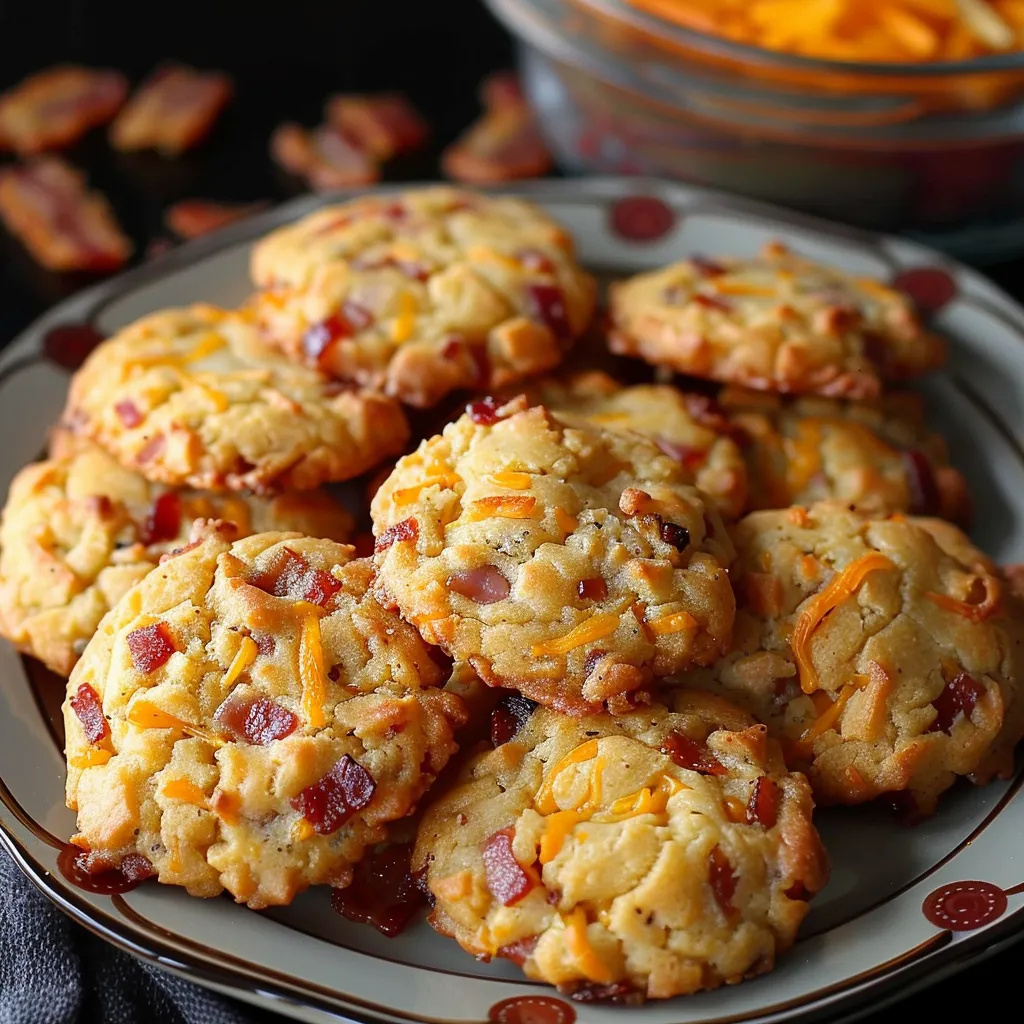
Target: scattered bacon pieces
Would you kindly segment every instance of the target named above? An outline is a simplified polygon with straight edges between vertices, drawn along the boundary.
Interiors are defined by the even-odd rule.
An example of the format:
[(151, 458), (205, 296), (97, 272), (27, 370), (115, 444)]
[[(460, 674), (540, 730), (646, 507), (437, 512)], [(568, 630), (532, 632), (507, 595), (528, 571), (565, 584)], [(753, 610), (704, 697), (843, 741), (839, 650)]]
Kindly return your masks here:
[(472, 569), (458, 572), (448, 577), (446, 584), (448, 589), (479, 604), (491, 604), (506, 599), (510, 592), (510, 583), (495, 566), (487, 565)]
[(168, 208), (164, 215), (164, 225), (182, 239), (192, 239), (206, 235), (245, 218), (262, 209), (266, 204), (262, 202), (246, 203), (225, 203), (199, 199), (179, 201)]
[(785, 892), (786, 897), (793, 900), (809, 901), (812, 895), (802, 881), (798, 880), (791, 885)]
[(371, 924), (389, 938), (399, 934), (428, 902), (427, 895), (410, 872), (412, 843), (386, 846), (367, 855), (356, 865), (351, 883), (343, 889), (335, 888), (332, 893), (332, 908), (351, 922)]
[(220, 72), (201, 72), (182, 65), (159, 68), (135, 92), (111, 126), (109, 139), (116, 150), (123, 151), (154, 149), (167, 156), (174, 156), (195, 146), (208, 135), (222, 110), (230, 100), (233, 91), (230, 77)]
[(493, 746), (497, 747), (511, 740), (528, 721), (537, 706), (536, 702), (517, 693), (508, 693), (503, 696), (492, 710), (490, 724), (490, 737)]
[(624, 1005), (635, 1006), (642, 1005), (645, 999), (645, 993), (628, 982), (615, 982), (608, 984), (586, 983), (572, 990), (569, 995), (573, 1001), (585, 1004)]
[(330, 98), (325, 107), (325, 117), (328, 124), (349, 138), (360, 148), (378, 161), (385, 161), (397, 155), (417, 150), (428, 137), (428, 126), (407, 99), (399, 94), (391, 93), (376, 96), (342, 95)]
[(455, 180), (471, 184), (485, 184), (541, 176), (552, 168), (552, 159), (542, 139), (532, 112), (525, 101), (516, 81), (514, 85), (506, 72), (485, 82), (480, 93), (486, 112), (441, 154), (444, 173)]
[(531, 283), (526, 286), (527, 309), (531, 317), (540, 321), (547, 326), (558, 341), (563, 342), (571, 340), (573, 331), (569, 320), (563, 290), (556, 285)]
[(137, 629), (127, 635), (126, 639), (135, 669), (148, 675), (166, 663), (177, 649), (166, 622), (159, 621), (148, 626)]
[(308, 357), (321, 363), (326, 363), (332, 349), (336, 342), (352, 337), (358, 332), (370, 326), (374, 321), (374, 316), (369, 310), (355, 302), (346, 300), (338, 311), (322, 321), (310, 327), (303, 336), (303, 350)]
[(138, 426), (143, 422), (144, 416), (135, 404), (129, 398), (115, 403), (114, 410), (118, 417), (126, 428), (131, 429)]
[(933, 704), (938, 713), (928, 732), (940, 731), (950, 735), (953, 726), (961, 715), (969, 719), (977, 703), (985, 694), (985, 688), (975, 681), (966, 671), (960, 670), (946, 685)]
[(147, 545), (172, 540), (179, 535), (181, 527), (182, 506), (179, 494), (173, 491), (166, 491), (159, 495), (142, 526), (140, 537), (143, 543)]
[(726, 273), (726, 269), (720, 264), (712, 260), (698, 255), (690, 257), (689, 263), (698, 273), (701, 277), (710, 278), (720, 276)]
[(251, 744), (263, 746), (289, 735), (298, 727), (299, 721), (296, 715), (268, 698), (243, 700), (230, 694), (214, 713), (214, 720), (238, 737)]
[(291, 800), (291, 804), (313, 827), (319, 835), (328, 835), (336, 831), (358, 812), (368, 806), (372, 800), (376, 784), (369, 772), (349, 755), (345, 753), (322, 779), (306, 788), (296, 797)]
[(674, 442), (661, 437), (654, 437), (653, 440), (664, 453), (688, 470), (692, 472), (698, 469), (706, 462), (708, 454), (706, 450)]
[(276, 597), (307, 601), (322, 607), (327, 605), (333, 596), (342, 589), (342, 584), (330, 573), (312, 566), (301, 556), (289, 548), (283, 547), (276, 552), (273, 557), (250, 581), (252, 585)]
[(132, 252), (131, 244), (121, 231), (106, 200), (101, 194), (87, 191), (85, 177), (58, 157), (44, 157), (25, 165), (13, 165), (0, 168), (0, 218), (8, 230), (20, 240), (39, 263), (51, 270), (109, 271), (121, 267)]
[(276, 649), (276, 639), (271, 633), (259, 632), (255, 632), (250, 635), (256, 643), (258, 654), (264, 656), (272, 655)]
[(389, 548), (396, 542), (411, 541), (415, 542), (418, 538), (418, 521), (414, 518), (407, 518), (385, 530), (376, 541), (374, 547), (374, 552), (379, 553)]
[(496, 955), (509, 960), (521, 967), (534, 951), (538, 941), (538, 936), (531, 936), (499, 948)]
[(666, 738), (661, 747), (661, 752), (668, 756), (679, 766), (702, 774), (718, 776), (727, 775), (728, 771), (705, 746), (676, 731), (672, 731)]
[(35, 154), (45, 150), (63, 148), (74, 143), (88, 131), (112, 118), (124, 102), (128, 88), (126, 77), (115, 71), (102, 71), (76, 66), (58, 66), (30, 76), (0, 97), (0, 149), (9, 149), (23, 155)]
[(95, 690), (87, 683), (81, 683), (74, 696), (70, 698), (69, 703), (80, 722), (87, 739), (92, 744), (98, 744), (110, 734), (109, 726), (103, 712), (99, 697)]
[(494, 897), (505, 906), (510, 906), (520, 901), (539, 884), (535, 871), (524, 869), (515, 857), (512, 847), (514, 829), (510, 827), (493, 834), (484, 844), (482, 850), (487, 887)]
[(546, 274), (550, 275), (556, 272), (556, 265), (550, 258), (540, 251), (535, 249), (526, 249), (517, 253), (516, 257), (524, 269), (532, 273)]
[(726, 300), (700, 293), (692, 295), (692, 301), (698, 305), (702, 306), (707, 309), (727, 313), (732, 311), (732, 304)]
[(910, 510), (913, 514), (929, 516), (939, 515), (941, 511), (941, 499), (933, 468), (928, 458), (920, 451), (910, 450), (902, 453), (902, 459), (906, 471), (911, 500)]
[(748, 823), (752, 824), (757, 823), (768, 829), (773, 828), (777, 821), (781, 795), (779, 787), (769, 776), (760, 776), (755, 781), (746, 810), (746, 818)]
[(671, 545), (681, 552), (685, 551), (689, 545), (691, 540), (690, 533), (687, 528), (671, 522), (664, 522), (661, 527), (660, 534), (662, 540), (666, 543)]
[(324, 125), (310, 131), (291, 122), (278, 127), (271, 136), (270, 146), (272, 158), (284, 170), (304, 179), (312, 189), (327, 190), (372, 184), (380, 179), (380, 170), (377, 162), (333, 128)]
[(606, 599), (608, 595), (608, 589), (606, 581), (600, 577), (579, 580), (577, 591), (580, 598), (585, 600), (602, 601)]
[(136, 464), (143, 465), (158, 457), (163, 451), (166, 446), (166, 437), (161, 433), (157, 433), (142, 446), (135, 454)]
[(466, 408), (466, 412), (474, 423), (483, 426), (491, 426), (498, 422), (500, 418), (498, 411), (502, 404), (500, 400), (489, 396), (480, 400), (469, 403)]
[(720, 907), (727, 917), (733, 917), (737, 912), (732, 902), (737, 886), (737, 879), (727, 855), (722, 851), (720, 846), (716, 845), (711, 851), (708, 858), (709, 875), (708, 880), (715, 898)]
[(118, 869), (128, 883), (135, 884), (157, 875), (152, 863), (142, 854), (133, 852), (127, 854), (121, 858)]

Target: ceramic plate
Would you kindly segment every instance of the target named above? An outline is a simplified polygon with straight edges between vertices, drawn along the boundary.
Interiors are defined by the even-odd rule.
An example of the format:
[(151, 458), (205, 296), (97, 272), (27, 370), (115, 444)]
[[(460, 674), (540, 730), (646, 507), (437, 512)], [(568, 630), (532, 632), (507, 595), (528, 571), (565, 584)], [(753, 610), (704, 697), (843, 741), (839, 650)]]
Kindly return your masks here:
[[(335, 915), (326, 888), (306, 893), (289, 908), (255, 914), (225, 898), (203, 901), (152, 883), (113, 897), (85, 892), (66, 880), (60, 868), (63, 839), (73, 833), (74, 819), (63, 803), (62, 683), (0, 643), (0, 841), (43, 892), (85, 926), (123, 948), (191, 979), (305, 1021), (424, 1022), (431, 1024), (609, 1024), (627, 1014), (635, 1024), (731, 1024), (844, 1016), (937, 979), (1006, 944), (1024, 927), (1024, 862), (1014, 855), (1024, 831), (1023, 775), (978, 790), (963, 782), (945, 796), (938, 815), (912, 830), (897, 825), (882, 807), (823, 812), (817, 819), (833, 862), (832, 880), (815, 902), (797, 945), (768, 976), (715, 992), (631, 1009), (571, 1003), (520, 976), (508, 963), (480, 964), (421, 922), (393, 940)], [(954, 343), (950, 368), (924, 386), (932, 419), (949, 439), (952, 459), (967, 475), (977, 502), (976, 541), (1002, 563), (1024, 562), (1024, 311), (980, 276), (910, 242), (862, 234), (696, 188), (635, 180), (538, 183), (518, 190), (552, 212), (576, 237), (584, 262), (603, 275), (631, 273), (694, 253), (753, 254), (766, 239), (779, 238), (803, 253), (853, 271), (893, 280), (913, 295)], [(54, 309), (2, 353), (0, 373), (0, 488), (43, 448), (46, 432), (61, 410), (70, 374), (97, 333), (106, 335), (151, 310), (201, 299), (232, 305), (247, 295), (247, 256), (253, 239), (325, 201), (309, 196), (245, 222), (77, 296)]]

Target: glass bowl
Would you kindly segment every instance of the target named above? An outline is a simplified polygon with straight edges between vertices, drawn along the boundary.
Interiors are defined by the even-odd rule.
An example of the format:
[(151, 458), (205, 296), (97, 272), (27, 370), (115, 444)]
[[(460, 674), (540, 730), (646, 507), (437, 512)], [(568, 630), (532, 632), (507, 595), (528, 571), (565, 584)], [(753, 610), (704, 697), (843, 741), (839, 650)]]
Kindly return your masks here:
[(518, 39), (524, 84), (547, 141), (562, 166), (570, 172), (658, 175), (701, 183), (865, 227), (910, 234), (968, 260), (988, 263), (1024, 253), (1024, 53), (1002, 54), (964, 62), (923, 64), (851, 64), (771, 52), (686, 30), (615, 0), (484, 0)]

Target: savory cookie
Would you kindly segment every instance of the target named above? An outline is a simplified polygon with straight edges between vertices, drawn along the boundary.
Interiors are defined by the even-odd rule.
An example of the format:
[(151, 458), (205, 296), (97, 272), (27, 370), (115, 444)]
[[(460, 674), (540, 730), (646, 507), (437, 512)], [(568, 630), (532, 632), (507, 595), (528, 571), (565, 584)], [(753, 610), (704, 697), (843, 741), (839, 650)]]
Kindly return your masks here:
[(943, 341), (923, 328), (909, 298), (873, 279), (859, 277), (797, 257), (780, 244), (770, 244), (757, 259), (689, 259), (611, 286), (612, 350), (699, 377), (785, 393), (812, 393), (845, 398), (873, 398), (881, 392), (881, 381), (913, 377), (941, 365), (946, 355)]
[(309, 368), (295, 365), (266, 343), (245, 316), (204, 305), (156, 313), (139, 320), (99, 346), (73, 378), (64, 422), (78, 434), (96, 440), (123, 464), (154, 481), (212, 489), (303, 490), (355, 476), (402, 449), (410, 433), (403, 412), (395, 402), (380, 395), (343, 388)]
[(891, 392), (872, 402), (845, 402), (813, 396), (789, 400), (761, 392), (726, 387), (717, 399), (742, 445), (749, 475), (749, 510), (812, 504), (819, 500), (836, 499), (884, 513), (899, 512), (936, 516), (963, 523), (971, 518), (971, 499), (962, 473), (949, 465), (945, 441), (925, 428), (921, 396), (908, 392)]
[(158, 563), (162, 556), (185, 543), (194, 518), (218, 518), (233, 521), (242, 535), (271, 530), (293, 530), (318, 537), (345, 541), (352, 528), (352, 516), (322, 489), (270, 498), (168, 489), (151, 484), (140, 475), (122, 468), (100, 448), (59, 432), (49, 460), (27, 466), (13, 480), (0, 523), (0, 632), (21, 650), (41, 660), (56, 673), (67, 676), (105, 613)]
[(191, 544), (144, 578), (107, 614), (72, 675), (64, 708), (68, 759), (67, 802), (79, 815), (74, 843), (88, 852), (87, 867), (95, 871), (123, 864), (135, 876), (154, 873), (160, 882), (183, 886), (193, 895), (214, 896), (224, 889), (253, 908), (286, 903), (310, 884), (346, 885), (365, 849), (385, 839), (387, 823), (407, 816), (454, 751), (453, 730), (463, 718), (460, 699), (439, 689), (445, 678), (414, 630), (381, 607), (368, 593), (373, 569), (368, 560), (350, 561), (352, 549), (329, 541), (268, 532), (231, 544), (232, 524), (197, 523)]
[(396, 605), (427, 641), (470, 663), (487, 684), (513, 687), (544, 704), (575, 715), (607, 707), (620, 712), (645, 697), (649, 681), (695, 663), (708, 664), (728, 648), (735, 604), (727, 570), (733, 548), (716, 509), (690, 484), (683, 468), (640, 434), (614, 432), (587, 423), (563, 424), (543, 406), (529, 407), (522, 397), (502, 406), (495, 399), (472, 403), (464, 416), (400, 461), (372, 501), (380, 599)]
[(791, 945), (811, 897), (828, 879), (825, 852), (811, 821), (813, 802), (805, 777), (787, 772), (778, 746), (748, 716), (716, 697), (679, 691), (670, 709), (656, 705), (619, 717), (603, 714), (575, 720), (542, 708), (530, 714), (516, 695), (495, 710), (494, 748), (469, 762), (456, 785), (425, 812), (413, 858), (413, 870), (423, 872), (436, 902), (429, 921), (479, 958), (507, 957), (529, 975), (580, 997), (620, 1001), (672, 997), (735, 982), (772, 969), (776, 955)]
[(252, 275), (261, 292), (254, 304), (265, 330), (294, 357), (310, 362), (340, 379), (379, 388), (413, 406), (432, 406), (451, 391), (464, 388), (494, 389), (553, 367), (591, 319), (595, 302), (594, 280), (575, 264), (572, 239), (540, 210), (518, 199), (486, 196), (446, 187), (434, 187), (392, 196), (373, 195), (323, 209), (266, 237), (253, 250)]
[(740, 553), (734, 574), (739, 604), (732, 652), (712, 668), (686, 674), (680, 682), (714, 689), (745, 705), (782, 742), (790, 766), (806, 771), (819, 802), (858, 803), (889, 793), (905, 809), (930, 814), (940, 794), (961, 774), (979, 783), (1011, 770), (1013, 747), (1024, 733), (1024, 702), (1016, 693), (1024, 674), (1024, 610), (992, 563), (953, 526), (940, 520), (872, 517), (833, 501), (811, 507), (751, 513), (733, 532)]
[(525, 388), (528, 399), (545, 405), (563, 420), (579, 418), (612, 430), (631, 430), (649, 437), (667, 454), (681, 463), (697, 486), (713, 498), (721, 511), (729, 519), (738, 518), (744, 510), (747, 494), (747, 471), (740, 449), (730, 435), (731, 425), (707, 397), (681, 391), (672, 386), (645, 384), (625, 387), (603, 371), (589, 371), (562, 380), (549, 378)]

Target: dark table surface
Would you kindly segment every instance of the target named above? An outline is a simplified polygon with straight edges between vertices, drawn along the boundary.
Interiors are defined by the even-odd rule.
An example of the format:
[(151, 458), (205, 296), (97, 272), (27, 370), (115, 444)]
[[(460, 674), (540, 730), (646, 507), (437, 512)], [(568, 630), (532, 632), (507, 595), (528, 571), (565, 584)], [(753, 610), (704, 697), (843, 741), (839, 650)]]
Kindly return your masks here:
[[(166, 207), (181, 198), (280, 201), (298, 193), (301, 187), (273, 167), (266, 152), (269, 133), (284, 119), (316, 124), (324, 96), (337, 91), (401, 90), (410, 96), (434, 127), (431, 150), (387, 167), (386, 180), (427, 180), (437, 177), (439, 149), (477, 114), (476, 86), (488, 71), (513, 64), (512, 42), (475, 0), (445, 0), (431, 5), (402, 0), (291, 0), (285, 5), (244, 5), (223, 0), (181, 0), (161, 7), (118, 0), (0, 0), (0, 90), (32, 71), (61, 60), (121, 68), (136, 80), (165, 57), (233, 73), (237, 97), (206, 146), (176, 161), (113, 153), (97, 132), (68, 154), (112, 200), (122, 224), (136, 244), (138, 262), (154, 238), (168, 237), (160, 219)], [(1019, 945), (870, 1017), (881, 1024), (893, 1024), (911, 1015), (920, 1020), (953, 1020), (1017, 998), (1024, 948)], [(84, 278), (43, 272), (0, 230), (0, 347), (51, 305), (89, 282)], [(986, 269), (1007, 290), (1024, 299), (1024, 260)]]

